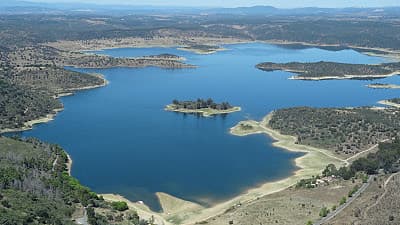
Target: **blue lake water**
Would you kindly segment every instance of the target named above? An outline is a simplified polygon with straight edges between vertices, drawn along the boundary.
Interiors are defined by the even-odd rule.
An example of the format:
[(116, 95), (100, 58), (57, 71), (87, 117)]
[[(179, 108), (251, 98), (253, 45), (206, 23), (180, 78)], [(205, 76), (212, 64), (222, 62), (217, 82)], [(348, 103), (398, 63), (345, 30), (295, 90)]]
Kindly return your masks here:
[[(207, 205), (233, 197), (248, 189), (269, 181), (280, 179), (289, 176), (297, 169), (293, 164), (293, 160), (302, 154), (284, 151), (271, 146), (272, 140), (264, 135), (238, 137), (228, 134), (229, 128), (244, 119), (260, 119), (272, 110), (284, 107), (301, 106), (314, 106), (319, 107), (376, 105), (379, 100), (400, 96), (397, 90), (375, 90), (366, 88), (365, 85), (373, 82), (352, 80), (310, 81), (287, 80), (291, 73), (278, 71), (272, 72), (264, 72), (256, 69), (255, 64), (266, 61), (279, 62), (302, 61), (300, 62), (331, 61), (353, 63), (380, 63), (386, 61), (382, 58), (366, 56), (352, 50), (330, 51), (315, 48), (303, 49), (287, 49), (268, 44), (252, 43), (225, 46), (230, 50), (210, 55), (199, 55), (170, 48), (115, 49), (99, 51), (99, 53), (120, 57), (128, 57), (167, 53), (175, 54), (186, 57), (188, 63), (199, 65), (198, 69), (182, 69), (178, 70), (162, 69), (152, 67), (139, 69), (127, 68), (103, 69), (99, 70), (87, 69), (81, 71), (103, 73), (110, 82), (107, 87), (80, 92), (73, 96), (62, 98), (65, 108), (52, 122), (38, 125), (31, 131), (23, 132), (23, 136), (34, 136), (50, 142), (58, 143), (68, 151), (74, 160), (72, 174), (85, 185), (100, 193), (118, 193), (132, 200), (142, 200), (156, 210), (160, 209), (154, 192), (165, 192), (184, 199), (198, 202)], [(242, 111), (228, 115), (205, 118), (194, 115), (186, 115), (163, 111), (164, 106), (174, 99), (187, 100), (212, 97), (216, 102), (227, 101), (234, 105), (242, 107)], [(400, 83), (399, 77), (390, 77), (379, 82)]]

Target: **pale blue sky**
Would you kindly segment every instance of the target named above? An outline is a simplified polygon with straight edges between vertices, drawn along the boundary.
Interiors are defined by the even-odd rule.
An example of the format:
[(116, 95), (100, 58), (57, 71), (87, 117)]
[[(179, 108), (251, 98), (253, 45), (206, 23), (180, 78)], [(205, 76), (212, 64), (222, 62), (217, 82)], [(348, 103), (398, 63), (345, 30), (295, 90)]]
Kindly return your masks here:
[(196, 0), (29, 0), (29, 1), (53, 3), (58, 2), (96, 3), (97, 4), (118, 4), (141, 5), (168, 6), (200, 6), (223, 7), (253, 6), (256, 5), (268, 5), (283, 8), (310, 7), (373, 7), (396, 6), (400, 6), (400, 0), (200, 0), (202, 1)]

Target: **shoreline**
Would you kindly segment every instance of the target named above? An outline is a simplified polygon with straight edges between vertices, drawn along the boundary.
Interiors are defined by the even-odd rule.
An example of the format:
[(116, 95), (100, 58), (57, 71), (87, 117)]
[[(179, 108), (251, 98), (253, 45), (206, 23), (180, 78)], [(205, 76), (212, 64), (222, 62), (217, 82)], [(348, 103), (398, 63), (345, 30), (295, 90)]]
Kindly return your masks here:
[(255, 42), (250, 40), (237, 38), (233, 38), (205, 37), (189, 37), (181, 38), (175, 37), (170, 38), (156, 38), (151, 40), (147, 40), (143, 38), (122, 38), (117, 41), (114, 39), (100, 39), (82, 40), (74, 41), (62, 40), (60, 41), (43, 43), (44, 45), (57, 48), (63, 50), (78, 51), (80, 52), (105, 50), (123, 48), (181, 48), (190, 47), (191, 44), (221, 45), (230, 44), (248, 43)]
[(220, 110), (208, 108), (196, 109), (176, 109), (173, 104), (168, 104), (164, 109), (165, 111), (176, 112), (186, 114), (200, 114), (204, 117), (211, 117), (215, 115), (226, 114), (232, 113), (236, 112), (241, 111), (241, 107), (233, 107), (230, 109), (224, 110)]
[(64, 150), (65, 154), (66, 153), (68, 160), (67, 164), (66, 162), (67, 171), (70, 177), (72, 173), (72, 168), (73, 162), (72, 158), (68, 152)]
[[(45, 123), (47, 123), (54, 120), (58, 113), (63, 111), (64, 107), (60, 108), (57, 108), (52, 110), (52, 112), (43, 117), (42, 117), (25, 122), (23, 126), (19, 128), (10, 128), (0, 129), (0, 134), (10, 133), (15, 132), (21, 132), (31, 130), (33, 129), (34, 125)], [(94, 74), (103, 80), (103, 84), (89, 86), (78, 88), (74, 88), (68, 89), (61, 93), (54, 96), (53, 97), (57, 99), (61, 97), (64, 97), (74, 95), (75, 90), (76, 91), (80, 91), (92, 89), (103, 87), (109, 84), (109, 81), (105, 79), (103, 75), (99, 74)]]
[[(122, 48), (152, 48), (156, 47), (167, 48), (181, 48), (190, 47), (189, 41), (192, 44), (222, 45), (231, 44), (256, 43), (256, 42), (274, 45), (301, 45), (307, 47), (341, 47), (345, 49), (351, 49), (366, 55), (386, 58), (397, 61), (400, 61), (400, 50), (385, 48), (364, 47), (351, 45), (312, 43), (308, 42), (278, 40), (274, 39), (266, 40), (255, 40), (227, 37), (223, 38), (215, 37), (209, 37), (191, 38), (187, 37), (183, 39), (177, 38), (159, 38), (148, 40), (141, 38), (128, 37), (117, 40), (115, 39), (106, 39), (104, 40), (100, 39), (80, 40), (76, 41), (62, 40), (60, 41), (43, 43), (44, 45), (57, 48), (62, 50), (79, 51), (79, 52), (104, 50)], [(382, 53), (370, 52), (372, 51), (377, 51)]]
[(64, 110), (64, 108), (59, 108), (57, 109), (53, 109), (53, 112), (46, 115), (46, 116), (36, 119), (28, 121), (24, 123), (23, 127), (17, 128), (7, 128), (0, 130), (0, 134), (10, 133), (15, 132), (20, 132), (29, 130), (33, 129), (33, 126), (37, 124), (46, 123), (51, 121), (55, 119), (56, 115), (60, 112)]
[(212, 49), (208, 50), (206, 50), (206, 51), (198, 49), (192, 48), (189, 47), (191, 46), (187, 46), (183, 47), (177, 47), (177, 50), (180, 50), (194, 53), (200, 55), (207, 55), (214, 54), (218, 52), (225, 51), (229, 50), (225, 48)]
[[(264, 40), (263, 42), (276, 45), (300, 45), (310, 47), (341, 47), (345, 49), (351, 49), (366, 55), (380, 57), (389, 58), (398, 61), (400, 60), (400, 50), (396, 50), (392, 49), (384, 48), (364, 47), (351, 45), (329, 44), (320, 44), (305, 42), (294, 41), (276, 40)], [(369, 51), (378, 51), (386, 54), (375, 53)]]
[[(165, 224), (171, 224), (169, 221), (178, 221), (172, 224), (192, 224), (198, 223), (222, 214), (228, 209), (236, 205), (256, 201), (258, 198), (284, 190), (296, 184), (299, 180), (319, 174), (329, 163), (333, 163), (337, 165), (345, 165), (346, 161), (331, 154), (328, 150), (315, 148), (310, 146), (300, 145), (295, 144), (296, 137), (281, 134), (277, 131), (264, 126), (268, 122), (271, 117), (272, 113), (270, 113), (261, 122), (253, 121), (244, 121), (256, 125), (261, 129), (254, 130), (250, 132), (240, 134), (235, 132), (235, 127), (231, 128), (230, 133), (237, 136), (244, 136), (256, 134), (265, 134), (275, 140), (272, 145), (285, 151), (300, 152), (305, 153), (303, 156), (296, 158), (293, 163), (299, 168), (293, 174), (285, 178), (267, 182), (253, 188), (247, 190), (233, 198), (214, 205), (208, 208), (205, 208), (194, 203), (182, 200), (164, 193), (160, 198), (160, 193), (156, 193), (163, 209), (162, 213), (147, 211), (147, 213), (152, 213), (163, 218)], [(114, 197), (119, 195), (110, 195)], [(138, 204), (131, 202), (129, 204)]]
[(400, 89), (400, 85), (392, 84), (369, 84), (367, 85), (366, 86), (366, 87), (374, 89)]
[[(400, 74), (400, 71), (396, 71), (389, 74), (383, 75), (385, 74), (373, 75), (351, 75), (335, 76), (331, 76), (311, 77), (306, 77), (297, 75), (289, 77), (288, 79), (293, 80), (304, 80), (311, 81), (330, 80), (338, 80), (357, 79), (374, 79), (385, 78), (398, 75)], [(293, 72), (291, 71), (283, 70), (287, 72)]]
[(391, 107), (400, 108), (400, 104), (395, 103), (391, 102), (388, 100), (380, 100), (382, 101), (378, 101), (378, 103), (383, 105)]

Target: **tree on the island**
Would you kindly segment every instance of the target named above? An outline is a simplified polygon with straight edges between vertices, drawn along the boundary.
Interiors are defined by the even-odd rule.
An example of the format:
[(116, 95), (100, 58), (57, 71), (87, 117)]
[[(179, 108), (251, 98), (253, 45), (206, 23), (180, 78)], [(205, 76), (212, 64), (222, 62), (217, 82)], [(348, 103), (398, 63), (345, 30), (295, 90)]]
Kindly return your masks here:
[(210, 98), (208, 98), (206, 104), (208, 105), (206, 106), (211, 106), (213, 104), (213, 100)]

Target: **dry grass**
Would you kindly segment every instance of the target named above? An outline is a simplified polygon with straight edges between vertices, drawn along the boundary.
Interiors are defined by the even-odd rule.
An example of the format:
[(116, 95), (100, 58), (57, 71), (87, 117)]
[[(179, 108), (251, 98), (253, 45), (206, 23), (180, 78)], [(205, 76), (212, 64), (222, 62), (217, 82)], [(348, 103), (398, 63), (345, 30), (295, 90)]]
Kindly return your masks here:
[(312, 189), (299, 188), (299, 189), (292, 187), (280, 192), (262, 197), (253, 202), (236, 206), (227, 211), (223, 214), (203, 222), (204, 224), (215, 225), (231, 224), (229, 223), (244, 225), (273, 224), (277, 224), (281, 225), (285, 224), (292, 225), (304, 225), (309, 221), (314, 221), (318, 219), (320, 210), (323, 206), (330, 208), (334, 205), (338, 205), (341, 197), (347, 195), (350, 189), (362, 182), (358, 179), (355, 184), (349, 181), (338, 180), (326, 186), (322, 186)]
[[(388, 175), (381, 175), (366, 189), (360, 197), (344, 210), (336, 217), (329, 221), (329, 224), (334, 225), (387, 225), (394, 225), (400, 224), (400, 192), (399, 188), (400, 182), (400, 174), (396, 174), (392, 176)], [(393, 221), (388, 220), (390, 216), (393, 216)], [(385, 186), (385, 181), (388, 184)]]

